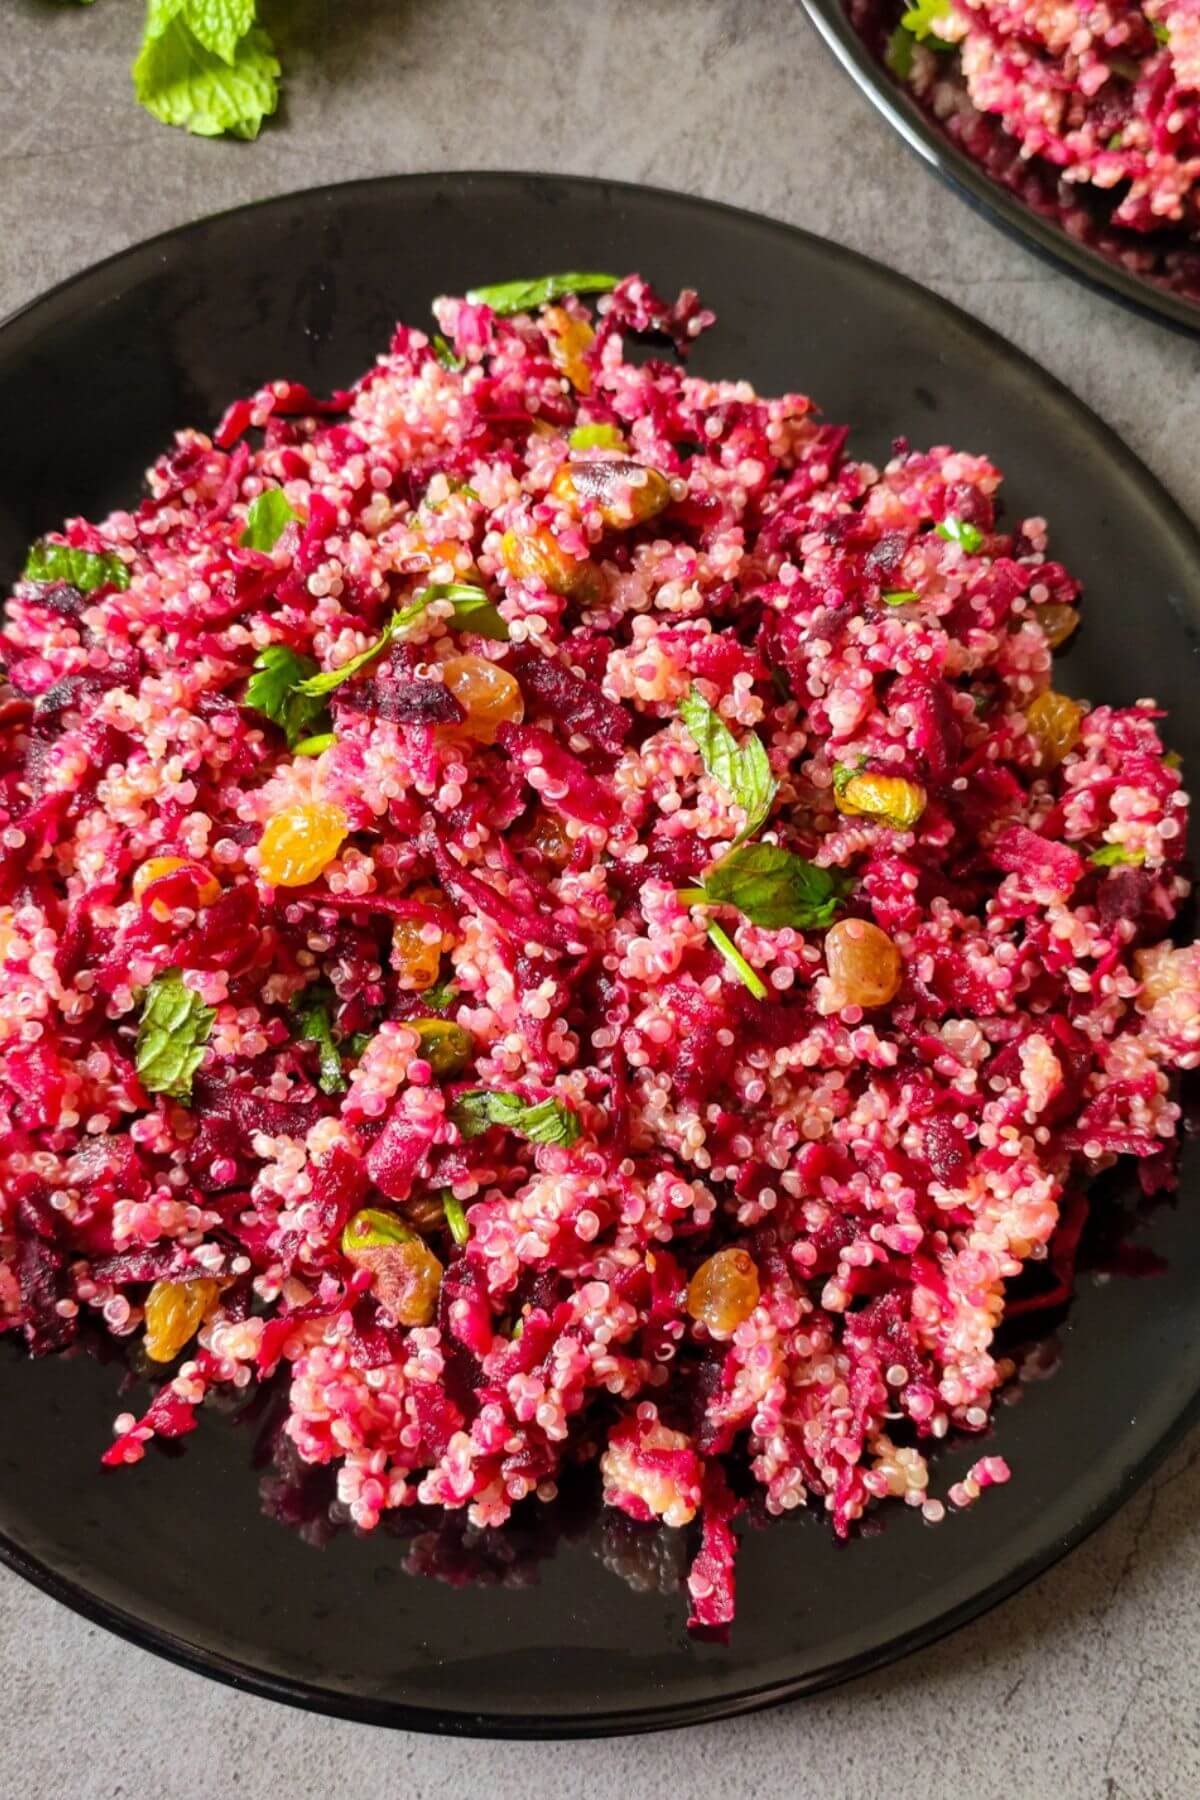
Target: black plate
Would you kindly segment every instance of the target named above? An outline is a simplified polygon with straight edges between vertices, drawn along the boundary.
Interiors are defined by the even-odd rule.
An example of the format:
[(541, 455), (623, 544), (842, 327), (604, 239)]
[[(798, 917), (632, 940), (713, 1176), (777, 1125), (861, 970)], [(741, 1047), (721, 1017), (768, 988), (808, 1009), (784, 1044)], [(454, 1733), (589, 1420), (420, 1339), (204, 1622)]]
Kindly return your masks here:
[[(902, 1509), (882, 1512), (877, 1533), (840, 1548), (814, 1514), (744, 1533), (737, 1618), (728, 1646), (689, 1640), (675, 1580), (685, 1540), (599, 1520), (579, 1496), (500, 1539), (336, 1535), (321, 1549), (261, 1510), (273, 1478), (251, 1464), (255, 1425), (208, 1410), (198, 1435), (128, 1471), (98, 1471), (123, 1370), (86, 1359), (25, 1364), (8, 1347), (0, 1390), (0, 1549), (12, 1566), (87, 1615), (180, 1661), (264, 1693), (355, 1718), (447, 1731), (542, 1735), (631, 1731), (741, 1710), (842, 1679), (931, 1639), (1015, 1589), (1080, 1539), (1130, 1493), (1196, 1413), (1200, 1376), (1200, 1232), (1183, 1204), (1157, 1208), (1136, 1241), (1167, 1260), (1153, 1280), (1087, 1278), (1059, 1333), (1061, 1369), (998, 1410), (990, 1448), (1011, 1459), (1014, 1481), (933, 1531)], [(1079, 689), (1123, 702), (1153, 691), (1175, 710), (1169, 736), (1200, 767), (1193, 655), (1200, 618), (1200, 545), (1175, 506), (1096, 418), (999, 338), (915, 285), (838, 247), (742, 212), (635, 187), (522, 176), (458, 175), (386, 179), (295, 195), (189, 226), (126, 253), (60, 287), (0, 330), (0, 410), (8, 443), (19, 445), (0, 496), (0, 575), (13, 575), (25, 543), (64, 515), (130, 499), (143, 467), (178, 425), (213, 422), (228, 399), (284, 372), (326, 390), (364, 368), (397, 315), (422, 321), (433, 293), (557, 267), (639, 267), (665, 288), (695, 283), (721, 316), (696, 353), (696, 370), (816, 393), (832, 418), (854, 421), (853, 449), (882, 459), (894, 434), (989, 452), (1009, 473), (1009, 516), (1043, 512), (1054, 522), (1054, 548), (1088, 583), (1088, 623), (1066, 666)], [(939, 1459), (942, 1490), (980, 1451), (974, 1440)], [(327, 1494), (291, 1498), (316, 1536)]]
[[(1053, 216), (1038, 211), (992, 177), (946, 135), (906, 88), (896, 81), (848, 17), (848, 0), (799, 0), (814, 26), (863, 94), (917, 155), (963, 198), (1037, 253), (1046, 256), (1094, 288), (1103, 289), (1136, 309), (1192, 333), (1200, 334), (1200, 291), (1195, 299), (1160, 285), (1119, 261), (1116, 249), (1112, 254), (1072, 237)], [(1113, 237), (1127, 245), (1131, 252), (1143, 251), (1155, 241), (1131, 232), (1113, 231)], [(1080, 204), (1086, 204), (1086, 190), (1080, 190)]]

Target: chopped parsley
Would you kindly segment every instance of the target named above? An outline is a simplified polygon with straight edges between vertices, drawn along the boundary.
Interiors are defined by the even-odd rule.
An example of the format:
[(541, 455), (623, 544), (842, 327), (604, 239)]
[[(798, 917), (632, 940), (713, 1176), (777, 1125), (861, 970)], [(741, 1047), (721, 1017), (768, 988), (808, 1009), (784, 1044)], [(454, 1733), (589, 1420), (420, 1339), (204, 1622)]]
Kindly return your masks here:
[(299, 684), (298, 692), (311, 697), (323, 696), (359, 674), (378, 659), (392, 642), (420, 620), (431, 602), (448, 598), (455, 606), (451, 625), (497, 641), (506, 641), (509, 636), (508, 627), (483, 588), (473, 584), (453, 582), (432, 584), (420, 591), (408, 605), (396, 611), (376, 640), (364, 650), (336, 669), (313, 674)]
[(314, 659), (283, 645), (268, 645), (257, 655), (243, 703), (262, 714), (284, 730), (289, 747), (294, 750), (311, 741), (312, 727), (324, 720), (325, 708), (323, 699), (309, 695), (304, 684), (317, 673), (319, 666)]

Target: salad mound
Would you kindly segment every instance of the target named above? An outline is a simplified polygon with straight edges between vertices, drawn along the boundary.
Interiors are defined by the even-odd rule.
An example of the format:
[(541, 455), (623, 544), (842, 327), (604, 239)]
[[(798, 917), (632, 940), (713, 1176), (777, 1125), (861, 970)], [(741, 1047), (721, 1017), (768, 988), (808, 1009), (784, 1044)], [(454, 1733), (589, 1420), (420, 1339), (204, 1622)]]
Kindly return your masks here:
[[(1090, 708), (1057, 686), (1053, 660), (1079, 624), (1079, 585), (1050, 554), (1044, 520), (999, 521), (1000, 472), (981, 455), (898, 440), (885, 468), (856, 459), (807, 398), (688, 374), (685, 353), (713, 319), (690, 290), (667, 304), (637, 275), (567, 274), (437, 301), (435, 330), (404, 327), (352, 390), (323, 399), (283, 379), (232, 406), (213, 434), (185, 430), (149, 472), (147, 498), (95, 525), (77, 518), (33, 547), (0, 636), (0, 1326), (47, 1354), (97, 1329), (125, 1341), (158, 1388), (142, 1416), (121, 1415), (104, 1462), (122, 1466), (191, 1429), (209, 1391), (286, 1383), (288, 1439), (301, 1462), (334, 1466), (344, 1516), (368, 1530), (391, 1508), (441, 1505), (490, 1528), (577, 1463), (596, 1463), (606, 1502), (636, 1520), (700, 1528), (689, 1584), (693, 1625), (724, 1626), (734, 1613), (734, 1519), (751, 1490), (776, 1514), (813, 1503), (842, 1535), (888, 1495), (941, 1520), (928, 1452), (951, 1433), (986, 1436), (993, 1397), (1015, 1372), (994, 1341), (1004, 1317), (1069, 1299), (1087, 1175), (1132, 1156), (1148, 1189), (1173, 1183), (1174, 1071), (1200, 1063), (1200, 952), (1169, 937), (1184, 896), (1185, 794), (1151, 702)], [(945, 1496), (957, 1508), (1009, 1476), (1002, 1457), (984, 1452)]]

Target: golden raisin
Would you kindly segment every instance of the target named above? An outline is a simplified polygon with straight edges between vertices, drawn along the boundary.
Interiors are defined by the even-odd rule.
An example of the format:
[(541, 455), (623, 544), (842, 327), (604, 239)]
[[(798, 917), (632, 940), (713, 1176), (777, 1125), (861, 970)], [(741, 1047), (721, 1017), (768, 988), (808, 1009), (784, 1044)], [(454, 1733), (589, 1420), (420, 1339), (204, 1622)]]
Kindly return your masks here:
[(839, 810), (850, 816), (867, 816), (898, 829), (908, 829), (919, 819), (925, 808), (927, 797), (922, 785), (905, 778), (862, 772), (854, 775), (835, 788), (835, 801)]
[[(425, 922), (418, 918), (400, 918), (395, 921), (392, 942), (392, 964), (398, 975), (400, 988), (408, 991), (423, 992), (434, 985), (438, 979), (444, 942), (442, 933), (431, 942), (422, 935), (426, 928)], [(409, 897), (433, 905), (440, 905), (445, 899), (440, 889), (426, 886), (415, 889)]]
[(524, 702), (519, 684), (511, 673), (484, 657), (470, 653), (449, 659), (443, 666), (443, 676), (446, 686), (464, 709), (466, 716), (461, 722), (443, 728), (448, 736), (465, 738), (484, 745), (494, 744), (500, 726), (506, 723), (520, 723), (524, 715)]
[(656, 470), (625, 458), (571, 461), (559, 467), (550, 490), (564, 504), (577, 512), (594, 506), (608, 527), (626, 529), (641, 524), (660, 513), (670, 501), (670, 487), (665, 477)]
[(848, 917), (829, 928), (825, 941), (825, 958), (829, 974), (845, 996), (844, 1003), (869, 1008), (885, 1005), (892, 1000), (900, 987), (903, 971), (900, 953), (890, 937), (871, 921)]
[(528, 845), (549, 862), (559, 866), (565, 865), (570, 859), (574, 850), (574, 845), (566, 830), (564, 823), (556, 814), (540, 809), (526, 838)]
[(268, 821), (259, 843), (259, 873), (272, 886), (294, 887), (304, 885), (316, 879), (337, 855), (349, 829), (348, 817), (341, 807), (333, 803), (311, 802), (292, 806), (272, 816)]
[(1047, 690), (1036, 697), (1026, 709), (1026, 723), (1039, 751), (1041, 766), (1046, 769), (1056, 768), (1075, 747), (1080, 738), (1083, 709), (1077, 702), (1053, 690)]
[(405, 1327), (425, 1326), (433, 1322), (443, 1273), (442, 1265), (420, 1238), (395, 1215), (379, 1209), (364, 1209), (352, 1217), (343, 1231), (341, 1249), (349, 1261), (369, 1272), (371, 1291), (379, 1302)]
[(580, 560), (570, 555), (547, 528), (534, 525), (519, 532), (510, 529), (502, 535), (501, 554), (507, 570), (517, 579), (540, 579), (551, 592), (590, 603), (599, 596), (598, 573), (589, 559)]
[(198, 901), (203, 905), (211, 905), (221, 894), (220, 883), (200, 864), (189, 859), (176, 856), (156, 856), (148, 859), (139, 866), (134, 875), (131, 886), (134, 897), (140, 900), (151, 885), (178, 870), (188, 868), (194, 870)]
[(1072, 635), (1079, 622), (1079, 614), (1076, 607), (1062, 602), (1050, 601), (1034, 605), (1033, 616), (1041, 627), (1051, 647), (1058, 648)]
[(594, 341), (595, 334), (587, 321), (576, 317), (563, 308), (555, 306), (544, 309), (540, 321), (549, 334), (548, 342), (550, 355), (555, 367), (563, 373), (579, 394), (588, 395), (592, 387), (591, 373), (586, 360), (586, 353)]
[(758, 1302), (760, 1291), (757, 1267), (749, 1254), (741, 1248), (725, 1247), (701, 1264), (689, 1282), (686, 1304), (689, 1315), (704, 1325), (716, 1337), (728, 1337), (752, 1314)]
[(158, 1280), (152, 1287), (145, 1303), (145, 1352), (150, 1359), (161, 1362), (171, 1362), (195, 1335), (218, 1297), (220, 1285), (213, 1279), (199, 1278), (183, 1281)]
[(430, 1016), (406, 1021), (407, 1027), (417, 1033), (420, 1039), (420, 1054), (428, 1062), (434, 1074), (439, 1077), (458, 1075), (464, 1069), (470, 1057), (472, 1046), (470, 1035), (461, 1027), (448, 1019)]

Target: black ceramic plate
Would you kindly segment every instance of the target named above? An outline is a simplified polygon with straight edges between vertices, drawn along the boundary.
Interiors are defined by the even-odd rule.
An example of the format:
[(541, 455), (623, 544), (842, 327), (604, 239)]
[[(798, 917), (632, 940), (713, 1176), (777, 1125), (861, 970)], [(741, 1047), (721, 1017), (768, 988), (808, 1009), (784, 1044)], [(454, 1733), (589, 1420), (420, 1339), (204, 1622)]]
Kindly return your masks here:
[[(839, 1547), (815, 1514), (744, 1532), (737, 1618), (727, 1645), (689, 1640), (677, 1585), (686, 1539), (597, 1518), (586, 1491), (493, 1538), (421, 1532), (328, 1535), (328, 1490), (254, 1463), (264, 1421), (213, 1412), (174, 1455), (157, 1448), (135, 1470), (100, 1472), (123, 1369), (86, 1359), (25, 1364), (10, 1345), (0, 1357), (0, 1548), (12, 1566), (87, 1615), (176, 1659), (259, 1692), (357, 1718), (446, 1731), (547, 1735), (637, 1730), (745, 1709), (841, 1679), (927, 1641), (1019, 1587), (1123, 1501), (1195, 1414), (1200, 1383), (1200, 1232), (1186, 1203), (1156, 1209), (1135, 1240), (1165, 1262), (1153, 1279), (1087, 1276), (1043, 1357), (1059, 1369), (998, 1410), (990, 1448), (1010, 1458), (1014, 1481), (933, 1531), (903, 1509), (881, 1512), (876, 1533)], [(632, 187), (522, 176), (456, 175), (389, 179), (300, 194), (198, 223), (125, 253), (54, 291), (0, 330), (0, 413), (11, 456), (0, 499), (0, 578), (12, 577), (26, 542), (68, 513), (99, 510), (135, 494), (142, 469), (178, 425), (213, 422), (229, 399), (282, 372), (327, 390), (364, 368), (398, 315), (421, 321), (436, 292), (559, 267), (640, 268), (666, 289), (695, 283), (721, 319), (696, 352), (696, 370), (816, 393), (832, 418), (854, 421), (853, 449), (883, 459), (895, 434), (986, 451), (1008, 472), (1009, 515), (1048, 514), (1057, 551), (1087, 582), (1089, 620), (1065, 666), (1079, 690), (1124, 702), (1153, 691), (1173, 709), (1170, 738), (1200, 768), (1194, 651), (1200, 616), (1200, 545), (1179, 512), (1111, 433), (1046, 375), (965, 316), (899, 277), (832, 245), (741, 212)], [(939, 1459), (938, 1485), (957, 1477), (980, 1450), (976, 1440)], [(1184, 1180), (1195, 1201), (1195, 1157)]]
[[(1194, 269), (1187, 291), (1174, 291), (1131, 265), (1151, 252), (1156, 240), (1121, 230), (1097, 231), (1097, 238), (1109, 240), (1107, 249), (1069, 234), (1058, 221), (1051, 196), (1054, 184), (1048, 177), (1038, 207), (1000, 183), (948, 137), (908, 90), (892, 78), (873, 45), (866, 42), (848, 16), (848, 0), (800, 0), (811, 21), (860, 90), (917, 155), (967, 201), (1036, 252), (1047, 256), (1093, 287), (1104, 289), (1133, 307), (1183, 329), (1200, 334), (1200, 245), (1190, 249), (1187, 264)], [(1078, 204), (1086, 210), (1087, 190), (1079, 190)], [(1027, 186), (1033, 179), (1026, 168), (1020, 178)]]

